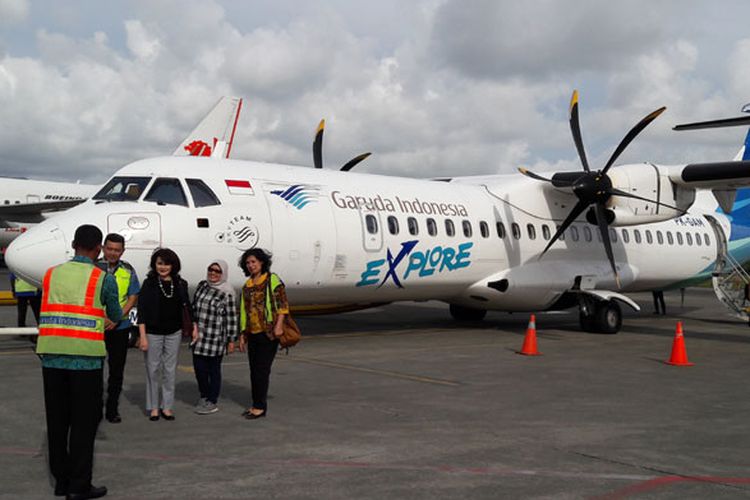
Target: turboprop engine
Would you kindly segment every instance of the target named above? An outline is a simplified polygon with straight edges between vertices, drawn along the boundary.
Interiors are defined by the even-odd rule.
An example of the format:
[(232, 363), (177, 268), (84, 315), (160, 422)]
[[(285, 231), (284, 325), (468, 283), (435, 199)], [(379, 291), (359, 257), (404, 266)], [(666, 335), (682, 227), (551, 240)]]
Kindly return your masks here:
[(614, 189), (639, 197), (613, 196), (607, 201), (606, 210), (611, 218), (610, 226), (625, 226), (648, 223), (658, 222), (681, 216), (693, 203), (695, 199), (695, 189), (679, 186), (673, 183), (669, 177), (667, 168), (647, 163), (618, 166), (611, 169), (608, 174)]

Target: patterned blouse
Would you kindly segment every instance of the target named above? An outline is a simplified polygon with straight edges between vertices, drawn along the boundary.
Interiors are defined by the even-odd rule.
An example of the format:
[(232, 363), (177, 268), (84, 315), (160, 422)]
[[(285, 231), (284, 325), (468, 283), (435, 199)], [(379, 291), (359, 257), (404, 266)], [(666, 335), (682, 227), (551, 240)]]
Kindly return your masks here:
[(212, 357), (225, 355), (227, 343), (237, 341), (238, 331), (238, 315), (234, 298), (212, 287), (204, 280), (198, 284), (193, 301), (194, 318), (197, 323), (200, 337), (193, 347), (193, 354)]
[[(258, 278), (255, 283), (250, 277), (242, 288), (242, 297), (247, 325), (246, 330), (253, 334), (268, 332), (273, 328), (273, 324), (267, 324), (265, 312), (266, 296), (268, 272)], [(286, 314), (290, 313), (284, 284), (280, 283), (273, 292), (274, 310), (274, 321), (277, 313)]]

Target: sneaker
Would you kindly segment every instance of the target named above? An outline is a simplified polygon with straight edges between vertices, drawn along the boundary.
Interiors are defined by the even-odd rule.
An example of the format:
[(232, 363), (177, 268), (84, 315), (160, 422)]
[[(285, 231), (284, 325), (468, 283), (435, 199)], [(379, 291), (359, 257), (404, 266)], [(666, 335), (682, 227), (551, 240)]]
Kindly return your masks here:
[(205, 415), (215, 413), (219, 410), (218, 409), (217, 405), (209, 401), (206, 401), (206, 405), (201, 408), (196, 410), (196, 413), (201, 415)]
[(200, 398), (197, 402), (194, 408), (194, 412), (200, 414), (200, 411), (205, 407), (208, 402), (206, 398)]

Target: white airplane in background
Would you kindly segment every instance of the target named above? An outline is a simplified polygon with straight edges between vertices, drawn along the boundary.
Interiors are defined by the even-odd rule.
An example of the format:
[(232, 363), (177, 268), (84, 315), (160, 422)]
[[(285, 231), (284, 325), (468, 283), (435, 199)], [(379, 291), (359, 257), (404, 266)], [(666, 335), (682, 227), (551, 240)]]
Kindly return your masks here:
[[(0, 176), (0, 248), (4, 248), (15, 238), (33, 226), (58, 213), (81, 203), (97, 192), (101, 186), (88, 184), (44, 181)], [(243, 100), (232, 97), (222, 97), (173, 153), (174, 156), (210, 156), (228, 158), (230, 153)]]
[[(292, 305), (359, 307), (380, 303), (436, 299), (447, 303), (456, 319), (481, 319), (487, 311), (538, 311), (579, 307), (582, 329), (615, 334), (622, 325), (621, 303), (639, 309), (624, 293), (674, 287), (714, 275), (715, 283), (734, 272), (732, 253), (743, 262), (750, 257), (750, 227), (747, 215), (750, 189), (740, 189), (736, 209), (732, 209), (737, 190), (750, 185), (750, 161), (663, 166), (648, 163), (611, 167), (631, 140), (665, 109), (648, 114), (626, 136), (600, 171), (589, 168), (580, 133), (576, 92), (569, 107), (571, 128), (583, 171), (536, 174), (520, 168), (523, 174), (495, 175), (424, 180), (215, 158), (169, 157), (141, 160), (121, 168), (92, 199), (30, 230), (13, 242), (5, 257), (11, 270), (38, 284), (47, 268), (72, 257), (71, 240), (80, 223), (95, 224), (105, 232), (118, 232), (127, 239), (128, 260), (145, 274), (153, 249), (161, 246), (175, 249), (182, 261), (182, 274), (194, 287), (205, 275), (205, 269), (214, 257), (236, 263), (243, 249), (260, 246), (273, 252), (274, 268), (285, 282)], [(321, 166), (322, 123), (314, 147), (315, 166)], [(245, 279), (235, 266), (230, 283), (239, 288)], [(720, 297), (727, 305), (742, 306), (724, 291)], [(712, 126), (719, 122), (705, 122), (691, 127)]]

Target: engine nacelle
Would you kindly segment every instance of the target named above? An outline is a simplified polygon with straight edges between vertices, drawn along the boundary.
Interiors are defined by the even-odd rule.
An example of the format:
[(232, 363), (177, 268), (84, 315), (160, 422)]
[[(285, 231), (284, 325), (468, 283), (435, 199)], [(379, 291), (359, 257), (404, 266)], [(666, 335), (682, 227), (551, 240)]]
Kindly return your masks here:
[[(656, 165), (646, 163), (640, 164), (617, 166), (610, 169), (607, 173), (612, 183), (613, 188), (638, 196), (684, 210), (688, 209), (695, 200), (695, 190), (675, 185), (669, 179), (667, 170)], [(625, 226), (663, 221), (680, 216), (682, 212), (654, 202), (614, 195), (607, 201), (607, 207), (614, 216), (611, 226)]]

